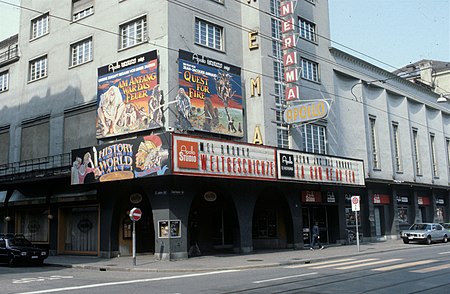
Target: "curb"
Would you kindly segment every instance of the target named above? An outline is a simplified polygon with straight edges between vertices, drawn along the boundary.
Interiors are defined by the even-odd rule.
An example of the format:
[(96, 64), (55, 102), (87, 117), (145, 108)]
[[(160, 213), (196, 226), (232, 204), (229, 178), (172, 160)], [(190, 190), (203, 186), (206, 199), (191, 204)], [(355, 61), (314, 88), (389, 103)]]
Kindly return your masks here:
[(110, 265), (100, 265), (78, 264), (45, 263), (45, 265), (50, 266), (81, 269), (89, 270), (110, 271), (137, 272), (205, 272), (227, 270), (240, 270), (265, 268), (294, 265), (302, 264), (306, 264), (330, 260), (340, 258), (364, 254), (365, 255), (387, 252), (417, 248), (415, 247), (399, 247), (397, 248), (393, 247), (391, 248), (381, 249), (370, 251), (370, 249), (366, 252), (363, 253), (359, 252), (352, 254), (347, 253), (339, 255), (338, 253), (333, 255), (320, 257), (306, 258), (295, 260), (289, 260), (277, 262), (272, 262), (260, 264), (229, 266), (223, 266), (203, 268), (146, 268), (122, 266)]

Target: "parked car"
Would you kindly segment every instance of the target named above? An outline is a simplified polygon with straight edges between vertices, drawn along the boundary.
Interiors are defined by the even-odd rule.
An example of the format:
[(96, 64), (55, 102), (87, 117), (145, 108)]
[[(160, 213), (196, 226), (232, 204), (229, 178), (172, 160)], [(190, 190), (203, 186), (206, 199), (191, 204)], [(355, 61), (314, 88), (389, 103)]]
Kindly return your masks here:
[(416, 223), (411, 226), (408, 230), (404, 230), (401, 232), (401, 236), (405, 245), (412, 241), (416, 241), (421, 242), (428, 244), (437, 241), (441, 241), (445, 243), (448, 241), (448, 237), (450, 234), (450, 232), (444, 228), (441, 224), (437, 223)]
[(42, 264), (48, 255), (46, 250), (39, 248), (35, 246), (28, 240), (22, 235), (12, 234), (0, 234), (0, 262), (7, 263), (12, 266), (17, 263), (25, 263)]

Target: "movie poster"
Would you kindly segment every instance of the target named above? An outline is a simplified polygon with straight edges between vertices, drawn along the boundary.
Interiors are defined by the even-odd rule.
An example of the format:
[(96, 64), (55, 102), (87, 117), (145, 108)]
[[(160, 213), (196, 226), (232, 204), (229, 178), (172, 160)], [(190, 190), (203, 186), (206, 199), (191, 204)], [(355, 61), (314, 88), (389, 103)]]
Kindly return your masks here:
[(196, 130), (239, 137), (243, 137), (243, 107), (241, 77), (241, 69), (237, 67), (196, 54), (180, 50), (179, 53), (179, 87), (175, 101), (177, 117), (176, 127), (187, 130)]
[(114, 143), (73, 150), (72, 153), (71, 184), (73, 185), (112, 181), (146, 177), (164, 175), (170, 172), (169, 149), (171, 145), (170, 138), (165, 135), (148, 135), (150, 136), (139, 137), (135, 139), (122, 141)]
[(149, 129), (159, 128), (163, 125), (162, 120), (161, 98), (162, 98), (158, 81), (158, 63), (156, 51), (152, 51), (144, 54), (98, 68), (97, 111), (96, 136), (99, 139), (131, 133)]

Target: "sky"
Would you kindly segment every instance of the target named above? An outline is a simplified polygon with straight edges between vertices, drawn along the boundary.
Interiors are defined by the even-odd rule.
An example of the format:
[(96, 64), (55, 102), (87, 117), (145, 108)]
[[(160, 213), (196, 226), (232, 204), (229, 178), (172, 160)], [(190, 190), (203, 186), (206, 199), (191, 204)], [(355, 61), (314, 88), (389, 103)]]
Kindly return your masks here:
[[(333, 46), (348, 53), (387, 70), (392, 71), (423, 59), (428, 59), (444, 61), (450, 61), (450, 0), (329, 0), (329, 6), (331, 37)], [(20, 0), (0, 0), (0, 41), (18, 32), (19, 23), (18, 21), (19, 9), (4, 2), (18, 4)]]
[[(392, 71), (423, 59), (428, 59), (444, 61), (450, 61), (450, 0), (329, 0), (329, 7), (331, 38), (334, 47), (367, 61), (388, 71)], [(336, 43), (343, 44), (348, 49), (338, 45)]]

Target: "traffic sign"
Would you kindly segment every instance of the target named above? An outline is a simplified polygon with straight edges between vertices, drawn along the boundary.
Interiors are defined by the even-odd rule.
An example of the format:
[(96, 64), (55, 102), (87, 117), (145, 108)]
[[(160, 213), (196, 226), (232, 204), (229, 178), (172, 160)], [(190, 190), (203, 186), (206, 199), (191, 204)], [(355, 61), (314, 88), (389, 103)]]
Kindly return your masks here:
[(130, 212), (129, 216), (132, 221), (136, 221), (140, 220), (140, 219), (142, 215), (142, 211), (138, 208), (133, 208)]
[(352, 207), (352, 211), (360, 211), (360, 196), (352, 196), (351, 199)]

